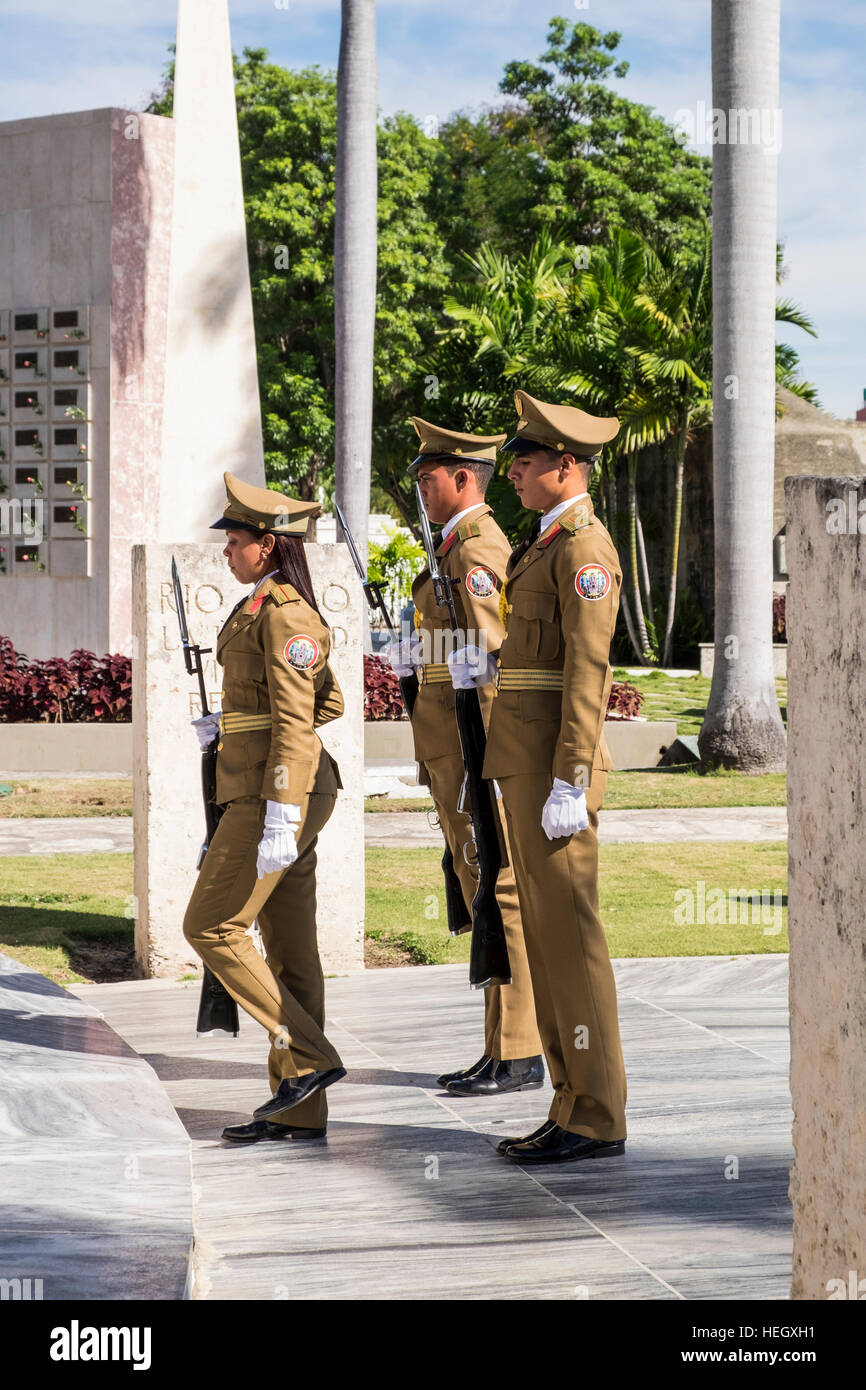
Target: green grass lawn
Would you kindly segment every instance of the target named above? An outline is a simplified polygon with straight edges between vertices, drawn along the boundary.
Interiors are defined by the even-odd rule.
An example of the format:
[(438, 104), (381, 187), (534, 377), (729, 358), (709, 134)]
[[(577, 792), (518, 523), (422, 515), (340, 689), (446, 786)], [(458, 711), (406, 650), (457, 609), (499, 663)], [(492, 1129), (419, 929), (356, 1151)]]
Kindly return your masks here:
[(0, 950), (62, 984), (133, 977), (133, 942), (132, 855), (127, 853), (97, 853), (0, 857)]
[[(724, 902), (728, 925), (676, 919), (688, 916), (687, 890), (693, 891), (696, 918), (700, 881), (707, 896), (712, 889), (786, 895), (787, 850), (784, 842), (749, 843), (736, 842), (663, 845), (613, 845), (600, 848), (600, 910), (613, 957), (745, 954), (787, 951), (787, 907), (780, 906), (781, 930), (775, 933), (776, 919), (766, 924), (772, 929), (766, 935), (758, 905), (739, 904), (732, 915), (730, 901)], [(367, 932), (375, 941), (406, 953), (415, 963), (433, 964), (469, 961), (469, 936), (453, 938), (448, 935), (438, 850), (371, 849), (367, 851)], [(766, 914), (771, 917), (774, 898), (768, 896)], [(710, 917), (711, 898), (704, 915)]]
[[(627, 682), (635, 686), (645, 697), (640, 712), (641, 716), (651, 720), (675, 719), (679, 735), (698, 735), (703, 721), (711, 684), (710, 678), (699, 675), (688, 677), (671, 677), (658, 670), (648, 669), (646, 674), (632, 675), (620, 666), (613, 670), (613, 680)], [(776, 689), (783, 721), (786, 722), (786, 678), (776, 678)]]
[[(783, 952), (787, 950), (787, 908), (780, 907), (781, 931), (773, 931), (776, 922), (761, 923), (758, 906), (733, 905), (739, 922), (715, 925), (688, 918), (688, 890), (698, 896), (701, 881), (707, 896), (713, 889), (754, 894), (786, 893), (786, 847), (784, 842), (606, 846), (600, 850), (600, 912), (613, 956), (679, 956)], [(0, 859), (0, 950), (62, 984), (133, 978), (132, 855), (118, 853), (6, 857)], [(447, 930), (439, 849), (367, 850), (367, 929), (370, 965), (468, 962), (469, 937), (450, 938)]]
[[(683, 765), (662, 769), (612, 772), (608, 777), (603, 810), (749, 806), (784, 806), (786, 802), (786, 779), (784, 773), (747, 776), (731, 771), (701, 774), (694, 765)], [(367, 797), (364, 810), (375, 813), (433, 810), (433, 802), (427, 798), (401, 798)]]
[(12, 788), (11, 792), (0, 796), (0, 818), (88, 817), (93, 816), (132, 816), (132, 778), (65, 778), (35, 778), (7, 779), (4, 784)]

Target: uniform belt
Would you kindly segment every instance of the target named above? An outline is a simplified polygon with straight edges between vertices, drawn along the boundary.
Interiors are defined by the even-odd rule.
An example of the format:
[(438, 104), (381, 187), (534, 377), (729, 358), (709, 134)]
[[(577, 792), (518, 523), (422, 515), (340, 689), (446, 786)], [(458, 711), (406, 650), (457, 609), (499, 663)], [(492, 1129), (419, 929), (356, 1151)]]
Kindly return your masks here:
[(561, 691), (563, 687), (563, 670), (546, 670), (530, 668), (500, 668), (497, 674), (496, 686), (500, 690), (538, 690)]
[(419, 685), (431, 683), (451, 683), (450, 669), (446, 663), (430, 663), (416, 667), (417, 676)]
[(272, 715), (240, 712), (229, 712), (220, 714), (220, 732), (226, 734), (268, 728), (272, 726)]

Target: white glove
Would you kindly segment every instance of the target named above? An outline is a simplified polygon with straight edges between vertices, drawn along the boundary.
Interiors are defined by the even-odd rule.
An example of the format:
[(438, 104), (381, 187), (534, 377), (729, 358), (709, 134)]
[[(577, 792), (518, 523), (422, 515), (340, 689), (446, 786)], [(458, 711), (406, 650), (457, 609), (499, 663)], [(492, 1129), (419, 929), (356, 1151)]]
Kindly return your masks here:
[(198, 736), (201, 751), (204, 752), (219, 734), (220, 711), (215, 711), (194, 720), (190, 721)]
[(415, 668), (423, 663), (423, 639), (416, 633), (408, 638), (392, 640), (381, 650), (380, 655), (399, 678), (411, 676)]
[(488, 653), (483, 653), (476, 645), (467, 645), (456, 649), (448, 655), (447, 660), (453, 687), (459, 689), (479, 688), (495, 681), (497, 668), (495, 655)]
[(258, 878), (289, 867), (298, 859), (296, 833), (301, 821), (301, 809), (298, 805), (267, 800), (263, 834), (258, 849), (256, 869)]
[(556, 777), (552, 789), (542, 811), (542, 827), (549, 839), (570, 836), (590, 827), (585, 797), (585, 788), (574, 786)]

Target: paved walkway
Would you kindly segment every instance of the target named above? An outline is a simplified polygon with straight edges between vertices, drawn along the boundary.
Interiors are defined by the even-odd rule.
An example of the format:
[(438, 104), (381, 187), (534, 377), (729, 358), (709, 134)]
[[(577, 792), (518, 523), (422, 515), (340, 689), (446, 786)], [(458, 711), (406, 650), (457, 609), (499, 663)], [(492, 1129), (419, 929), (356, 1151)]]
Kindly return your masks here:
[[(782, 840), (787, 837), (787, 812), (785, 807), (736, 807), (647, 810), (601, 810), (599, 836), (601, 843), (668, 843), (678, 841), (757, 841)], [(369, 846), (437, 846), (442, 844), (434, 813), (410, 812), (368, 813), (365, 817), (365, 839)]]
[[(787, 832), (786, 807), (753, 807), (749, 808), (701, 808), (682, 810), (647, 810), (601, 811), (600, 836), (601, 843), (666, 843), (678, 841), (766, 841), (786, 839)], [(133, 826), (131, 817), (94, 817), (88, 818), (0, 819), (0, 856), (56, 853), (133, 851)], [(365, 814), (365, 837), (367, 845), (391, 847), (439, 847), (443, 841), (432, 812), (384, 812)]]
[(791, 1215), (787, 1192), (791, 1160), (786, 958), (771, 956), (616, 961), (629, 1091), (629, 1142), (625, 1158), (527, 1172), (494, 1153), (500, 1135), (527, 1132), (544, 1119), (550, 1097), (546, 1091), (458, 1102), (435, 1087), (438, 1070), (470, 1063), (480, 1051), (483, 1000), (466, 987), (465, 966), (378, 970), (328, 981), (328, 1031), (350, 1071), (331, 1091), (328, 1142), (294, 1149), (281, 1143), (229, 1149), (217, 1139), (224, 1124), (242, 1122), (267, 1095), (264, 1035), (244, 1017), (239, 1040), (195, 1040), (197, 986), (157, 980), (81, 987), (75, 990), (154, 1066), (192, 1139), (196, 1244), (194, 1297), (212, 1299), (370, 1300), (787, 1299), (790, 1285)]

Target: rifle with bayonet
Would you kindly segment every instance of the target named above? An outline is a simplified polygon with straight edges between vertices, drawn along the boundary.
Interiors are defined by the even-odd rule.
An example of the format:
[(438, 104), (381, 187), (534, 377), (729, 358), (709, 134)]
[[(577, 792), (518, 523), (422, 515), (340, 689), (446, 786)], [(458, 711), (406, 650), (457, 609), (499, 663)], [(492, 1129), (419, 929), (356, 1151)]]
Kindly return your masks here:
[[(397, 634), (383, 597), (381, 583), (371, 580), (365, 570), (351, 532), (339, 504), (335, 504), (335, 509), (345, 541), (371, 611), (380, 613), (392, 641), (396, 640)], [(446, 908), (449, 930), (453, 936), (471, 929), (472, 922), (454, 866), (452, 854), (446, 844), (441, 863), (445, 884)], [(399, 677), (401, 695), (407, 716), (411, 719), (418, 690), (418, 676)]]
[[(197, 1037), (228, 1034), (237, 1037), (239, 1030), (239, 1020), (236, 1002), (205, 964), (196, 1029)], [(190, 642), (180, 578), (176, 562), (172, 557), (172, 580), (187, 675), (197, 675), (202, 715), (210, 714), (204, 678), (202, 656), (212, 650)], [(217, 740), (215, 737), (201, 755), (201, 775), (205, 817), (206, 833), (197, 864), (199, 870), (224, 810), (216, 801), (216, 776)]]
[[(472, 938), (470, 954), (470, 984), (475, 988), (510, 983), (511, 975), (503, 919), (496, 893), (497, 876), (503, 863), (503, 841), (495, 792), (491, 781), (484, 779), (482, 773), (486, 744), (486, 737), (478, 688), (455, 689), (456, 717), (465, 772), (458, 809), (470, 813), (476, 859), (473, 868), (477, 870), (477, 886), (472, 905)], [(416, 482), (415, 490), (423, 540), (436, 603), (447, 608), (452, 635), (459, 631), (453, 592), (453, 579), (440, 573), (429, 521), (420, 488)]]

